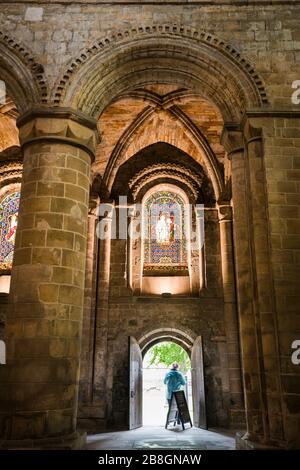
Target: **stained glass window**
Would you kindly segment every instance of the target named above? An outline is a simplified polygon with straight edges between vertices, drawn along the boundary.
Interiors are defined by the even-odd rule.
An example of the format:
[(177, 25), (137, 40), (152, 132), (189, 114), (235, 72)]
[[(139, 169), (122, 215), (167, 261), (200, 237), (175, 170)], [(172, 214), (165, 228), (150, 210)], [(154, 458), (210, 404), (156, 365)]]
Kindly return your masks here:
[(15, 191), (4, 195), (0, 201), (0, 272), (7, 271), (11, 270), (12, 264), (13, 256), (17, 223), (18, 219), (18, 215), (20, 195), (19, 191)]
[(144, 274), (156, 271), (162, 272), (167, 271), (183, 271), (187, 270), (187, 260), (186, 245), (184, 225), (184, 201), (179, 195), (171, 191), (158, 191), (153, 194), (145, 201), (143, 213), (144, 219), (143, 229), (144, 241)]

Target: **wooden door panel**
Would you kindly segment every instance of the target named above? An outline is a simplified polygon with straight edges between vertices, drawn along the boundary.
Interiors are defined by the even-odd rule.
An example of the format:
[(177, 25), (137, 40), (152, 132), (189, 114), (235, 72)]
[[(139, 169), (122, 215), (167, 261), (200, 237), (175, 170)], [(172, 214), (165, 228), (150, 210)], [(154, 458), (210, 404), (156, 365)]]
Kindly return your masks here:
[(142, 395), (143, 391), (142, 386), (142, 356), (140, 348), (138, 343), (132, 336), (129, 339), (129, 429), (134, 429), (142, 426)]
[(193, 403), (193, 423), (195, 427), (199, 427), (207, 430), (206, 411), (205, 394), (204, 379), (203, 358), (203, 354), (202, 339), (200, 335), (195, 341), (192, 350), (191, 355), (192, 377)]

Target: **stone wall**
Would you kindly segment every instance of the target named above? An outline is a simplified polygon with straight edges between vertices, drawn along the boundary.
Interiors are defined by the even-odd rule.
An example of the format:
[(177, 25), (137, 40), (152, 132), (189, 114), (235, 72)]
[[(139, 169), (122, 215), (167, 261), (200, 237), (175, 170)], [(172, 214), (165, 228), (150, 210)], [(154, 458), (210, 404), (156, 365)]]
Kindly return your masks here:
[[(292, 436), (296, 429), (299, 429), (300, 403), (300, 386), (299, 367), (291, 362), (291, 346), (294, 340), (300, 338), (300, 323), (299, 310), (300, 302), (299, 287), (300, 209), (300, 131), (299, 119), (276, 118), (272, 124), (265, 128), (265, 167), (267, 183), (266, 191), (269, 203), (268, 209), (270, 228), (270, 239), (272, 246), (271, 261), (274, 284), (276, 308), (277, 312), (278, 346), (280, 353), (280, 362), (282, 386), (282, 405), (285, 418), (287, 439), (292, 441)], [(274, 402), (274, 407), (278, 408), (279, 404)]]
[[(203, 340), (205, 385), (207, 397), (207, 420), (209, 426), (232, 427), (244, 427), (243, 404), (239, 401), (235, 403), (229, 401), (231, 397), (228, 370), (229, 365), (224, 308), (220, 245), (220, 232), (217, 210), (206, 211), (205, 228), (206, 243), (205, 248), (206, 278), (206, 288), (202, 289), (198, 298), (194, 296), (173, 297), (168, 300), (158, 296), (133, 296), (126, 277), (126, 254), (127, 248), (125, 240), (111, 240), (108, 297), (105, 301), (100, 293), (98, 299), (98, 321), (101, 325), (101, 338), (95, 346), (93, 342), (94, 332), (93, 326), (87, 327), (84, 333), (81, 368), (81, 383), (79, 401), (79, 426), (91, 432), (104, 428), (125, 428), (128, 424), (128, 406), (129, 400), (128, 377), (128, 337), (132, 336), (139, 339), (157, 329), (165, 330), (176, 329), (189, 334), (194, 338), (201, 335)], [(92, 368), (94, 372), (93, 394), (96, 402), (91, 403), (90, 380)], [(94, 346), (96, 350), (96, 357), (94, 363), (85, 359), (91, 355)], [(87, 302), (89, 306), (93, 302), (93, 294), (89, 293)], [(100, 277), (105, 259), (101, 258), (99, 267)], [(94, 250), (91, 246), (88, 259)], [(89, 314), (89, 318), (95, 314), (95, 310)]]
[(6, 321), (7, 312), (7, 308), (8, 294), (2, 293), (0, 295), (0, 340), (3, 340), (4, 338), (5, 325)]
[[(205, 1), (176, 3), (170, 7), (169, 2), (106, 4), (72, 4), (67, 1), (62, 4), (35, 2), (34, 10), (27, 10), (28, 2), (10, 3), (1, 2), (0, 22), (1, 26), (0, 45), (8, 54), (3, 56), (4, 63), (9, 54), (16, 54), (27, 68), (28, 74), (16, 73), (22, 83), (14, 96), (22, 112), (32, 103), (39, 89), (39, 101), (59, 104), (68, 83), (72, 83), (73, 71), (83, 65), (94, 49), (111, 48), (118, 52), (127, 51), (125, 45), (117, 42), (121, 34), (125, 37), (130, 34), (139, 41), (146, 40), (153, 24), (162, 32), (160, 43), (164, 43), (164, 27), (175, 28), (178, 35), (182, 34), (182, 47), (188, 47), (186, 38), (199, 38), (204, 30), (213, 54), (221, 51), (226, 77), (220, 77), (229, 88), (232, 79), (244, 66), (259, 90), (263, 112), (249, 114), (253, 127), (261, 130), (259, 144), (249, 135), (247, 145), (232, 156), (232, 168), (236, 169), (237, 194), (247, 201), (247, 205), (236, 203), (234, 215), (243, 222), (235, 231), (235, 261), (241, 262), (241, 275), (237, 280), (240, 319), (247, 333), (242, 352), (248, 411), (248, 425), (261, 436), (265, 431), (261, 422), (267, 415), (273, 417), (263, 425), (270, 430), (273, 441), (293, 447), (299, 442), (300, 403), (299, 367), (291, 364), (291, 341), (300, 337), (299, 316), (299, 217), (299, 106), (292, 102), (292, 83), (300, 78), (299, 62), (300, 56), (300, 5), (298, 1), (288, 2), (242, 1)], [(190, 309), (176, 301), (171, 311), (165, 303), (159, 305), (134, 303), (124, 283), (124, 246), (99, 246), (99, 268), (95, 239), (89, 239), (88, 275), (86, 279), (86, 293), (81, 391), (81, 417), (87, 420), (92, 414), (107, 424), (125, 423), (125, 403), (128, 395), (126, 361), (128, 334), (139, 336), (164, 314), (168, 325), (176, 318), (183, 330), (189, 328), (197, 335), (203, 333), (206, 358), (207, 385), (214, 403), (219, 398), (228, 403), (226, 380), (220, 371), (220, 354), (212, 336), (225, 333), (222, 294), (220, 288), (221, 270), (219, 260), (212, 260), (212, 282), (217, 292), (211, 294), (210, 313), (205, 313), (206, 298), (197, 300), (197, 307), (192, 303)], [(96, 385), (93, 389), (93, 373), (89, 364), (96, 360), (106, 365), (101, 374), (94, 377)], [(208, 413), (212, 423), (216, 409), (217, 424), (229, 422), (214, 405)], [(85, 103), (87, 95), (81, 94), (80, 83), (73, 84), (77, 101)], [(94, 396), (98, 406), (89, 408), (87, 397)], [(36, 85), (34, 90), (25, 79), (31, 73)], [(98, 312), (99, 324), (89, 314), (93, 309)], [(247, 188), (241, 188), (237, 175), (246, 180)], [(246, 98), (241, 113), (249, 111)], [(232, 61), (230, 73), (226, 67), (228, 57)], [(109, 85), (114, 86), (114, 78), (119, 78), (116, 70)], [(222, 92), (221, 85), (215, 93), (216, 100)], [(254, 313), (247, 307), (252, 303)], [(100, 272), (98, 282), (94, 274)], [(46, 299), (50, 292), (43, 291)], [(260, 350), (253, 350), (259, 344)]]
[(272, 2), (248, 2), (248, 6), (241, 2), (208, 2), (197, 4), (174, 4), (171, 9), (169, 4), (161, 1), (159, 5), (151, 4), (112, 4), (94, 5), (90, 3), (86, 5), (80, 4), (53, 5), (39, 2), (39, 6), (43, 9), (41, 17), (36, 17), (34, 13), (26, 12), (27, 5), (23, 2), (11, 4), (2, 2), (0, 17), (3, 32), (11, 39), (29, 49), (34, 55), (37, 62), (43, 65), (48, 86), (48, 94), (67, 68), (70, 61), (80, 56), (81, 52), (90, 47), (96, 41), (127, 29), (163, 24), (178, 25), (208, 32), (215, 35), (235, 48), (251, 62), (264, 79), (268, 96), (274, 106), (291, 106), (291, 84), (293, 80), (299, 79), (298, 66), (300, 50), (299, 25), (300, 6), (299, 2)]

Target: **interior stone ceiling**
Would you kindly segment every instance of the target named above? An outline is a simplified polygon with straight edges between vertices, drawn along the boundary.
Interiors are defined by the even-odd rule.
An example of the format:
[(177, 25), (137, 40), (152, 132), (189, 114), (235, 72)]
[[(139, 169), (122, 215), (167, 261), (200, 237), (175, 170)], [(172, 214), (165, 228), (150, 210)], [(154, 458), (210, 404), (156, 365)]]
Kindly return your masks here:
[[(98, 124), (101, 140), (97, 148), (96, 159), (93, 165), (93, 173), (103, 175), (107, 164), (116, 146), (124, 140), (124, 136), (129, 135), (125, 151), (125, 160), (140, 150), (143, 146), (150, 145), (158, 140), (172, 143), (185, 151), (189, 150), (190, 156), (199, 151), (188, 129), (178, 119), (175, 114), (179, 112), (180, 116), (198, 130), (206, 140), (220, 163), (224, 163), (225, 152), (220, 142), (220, 138), (223, 126), (223, 120), (221, 114), (215, 106), (185, 89), (180, 89), (175, 85), (169, 85), (157, 84), (133, 91), (127, 95), (121, 96), (109, 105), (100, 117)], [(148, 117), (139, 123), (140, 116), (147, 112), (147, 108), (153, 108)]]
[(5, 103), (0, 101), (0, 152), (10, 147), (17, 146), (19, 145), (19, 141), (18, 130), (16, 126), (16, 119), (18, 115), (16, 107), (14, 103), (10, 97), (6, 97)]
[[(186, 89), (179, 89), (177, 85), (157, 84), (134, 90), (126, 95), (117, 97), (106, 109), (99, 119), (98, 124), (101, 140), (96, 151), (96, 158), (92, 168), (92, 179), (95, 174), (103, 176), (111, 156), (115, 150), (122, 142), (125, 161), (144, 147), (159, 141), (171, 144), (190, 154), (194, 158), (200, 151), (199, 146), (192, 137), (191, 126), (199, 132), (208, 143), (220, 164), (224, 164), (225, 177), (228, 172), (226, 168), (228, 164), (223, 147), (220, 143), (220, 138), (223, 126), (222, 116), (216, 107), (209, 102)], [(0, 104), (0, 153), (8, 148), (19, 145), (18, 131), (16, 126), (17, 110), (12, 100), (8, 96), (5, 104)]]

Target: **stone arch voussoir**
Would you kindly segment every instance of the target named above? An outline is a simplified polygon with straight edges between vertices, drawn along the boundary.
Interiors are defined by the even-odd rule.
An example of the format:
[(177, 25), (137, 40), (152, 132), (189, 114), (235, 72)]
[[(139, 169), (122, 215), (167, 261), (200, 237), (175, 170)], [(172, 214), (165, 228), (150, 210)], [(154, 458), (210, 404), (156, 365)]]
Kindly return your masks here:
[(149, 331), (138, 338), (138, 342), (141, 349), (143, 355), (154, 345), (162, 341), (174, 341), (186, 350), (190, 354), (193, 344), (197, 336), (189, 330), (188, 331), (181, 329), (167, 327), (163, 327), (153, 330)]
[(32, 53), (24, 46), (0, 30), (0, 75), (6, 84), (9, 94), (13, 99), (17, 107), (19, 112), (23, 112), (31, 105), (35, 103), (47, 103), (48, 99), (48, 95), (47, 84), (43, 66), (37, 62)]
[[(209, 90), (209, 82), (207, 86), (207, 96), (213, 96), (218, 86), (221, 93), (222, 84), (232, 84), (231, 94), (223, 97), (224, 107), (229, 100), (239, 100), (245, 106), (259, 107), (269, 104), (263, 80), (249, 61), (235, 48), (221, 39), (208, 32), (174, 24), (153, 25), (133, 27), (126, 30), (115, 32), (108, 36), (100, 39), (85, 49), (74, 59), (70, 63), (57, 82), (52, 99), (56, 105), (69, 106), (77, 106), (83, 111), (96, 114), (101, 112), (101, 105), (94, 105), (97, 95), (104, 107), (107, 103), (104, 95), (111, 100), (116, 94), (126, 91), (124, 82), (134, 78), (130, 75), (122, 77), (123, 70), (118, 71), (121, 59), (127, 62), (127, 69), (133, 68), (128, 64), (134, 64), (140, 59), (147, 59), (147, 50), (150, 54), (151, 48), (156, 47), (155, 53), (171, 58), (176, 56), (176, 47), (183, 58), (196, 66), (196, 61), (205, 66), (208, 71), (207, 76), (211, 75), (211, 82), (215, 81), (213, 90)], [(217, 80), (218, 74), (213, 77), (213, 71), (215, 64), (219, 64), (220, 70), (224, 69), (224, 76)], [(190, 73), (191, 82), (197, 78)], [(105, 73), (109, 78), (109, 82), (104, 80)], [(136, 77), (138, 71), (132, 69)], [(108, 88), (113, 89), (110, 96)], [(140, 75), (146, 71), (139, 70)], [(114, 85), (109, 86), (113, 81)]]

